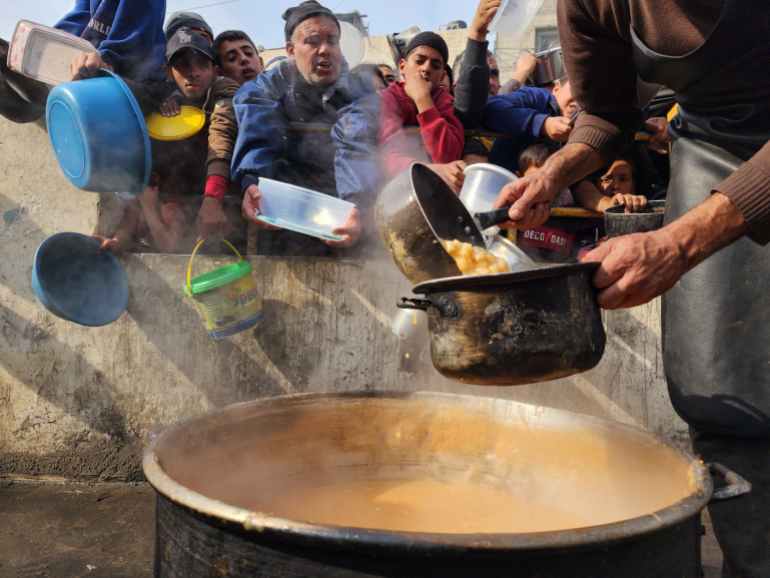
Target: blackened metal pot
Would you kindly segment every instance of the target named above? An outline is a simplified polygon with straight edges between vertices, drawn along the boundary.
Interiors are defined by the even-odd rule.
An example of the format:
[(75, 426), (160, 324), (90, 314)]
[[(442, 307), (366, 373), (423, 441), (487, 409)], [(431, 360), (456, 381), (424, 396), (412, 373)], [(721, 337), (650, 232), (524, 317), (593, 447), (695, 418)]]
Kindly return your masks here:
[[(691, 456), (660, 442), (646, 432), (609, 421), (507, 400), (428, 393), (357, 392), (348, 394), (319, 394), (283, 397), (236, 405), (168, 430), (156, 438), (144, 457), (144, 472), (158, 494), (155, 565), (156, 578), (429, 578), (500, 578), (699, 578), (699, 513), (712, 496), (712, 482), (705, 465)], [(396, 484), (417, 472), (496, 485), (508, 491), (513, 499), (543, 500), (586, 515), (588, 524), (531, 533), (433, 533), (383, 530), (314, 523), (272, 512), (272, 494), (293, 487), (302, 513), (303, 487), (311, 490), (321, 481), (385, 478)], [(745, 483), (730, 473), (722, 498), (746, 492)], [(347, 505), (343, 496), (334, 508), (343, 514)]]
[(445, 376), (468, 384), (485, 385), (518, 385), (553, 380), (591, 369), (599, 363), (604, 351), (606, 337), (591, 278), (597, 264), (572, 264), (539, 268), (517, 273), (480, 276), (468, 276), (434, 280), (414, 286), (413, 293), (426, 295), (423, 299), (403, 299), (398, 307), (427, 310), (431, 339), (431, 353), (434, 367)]

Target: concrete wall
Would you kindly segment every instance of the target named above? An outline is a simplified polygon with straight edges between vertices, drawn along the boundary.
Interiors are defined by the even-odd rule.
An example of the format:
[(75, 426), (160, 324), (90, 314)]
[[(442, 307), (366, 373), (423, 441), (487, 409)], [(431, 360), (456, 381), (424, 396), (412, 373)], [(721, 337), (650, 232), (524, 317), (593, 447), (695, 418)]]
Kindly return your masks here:
[[(208, 339), (195, 312), (180, 291), (187, 259), (183, 256), (131, 255), (124, 259), (132, 291), (127, 315), (106, 328), (86, 329), (50, 316), (35, 300), (29, 281), (34, 250), (46, 236), (61, 231), (91, 232), (97, 224), (98, 196), (73, 189), (60, 174), (44, 132), (37, 126), (16, 126), (0, 120), (0, 311), (0, 474), (56, 475), (94, 479), (138, 479), (141, 444), (165, 425), (230, 403), (286, 393), (365, 389), (440, 390), (506, 397), (607, 417), (643, 426), (668, 439), (681, 439), (685, 430), (668, 405), (659, 350), (659, 303), (606, 316), (609, 349), (598, 369), (565, 381), (514, 388), (467, 387), (441, 379), (426, 360), (414, 374), (400, 371), (399, 342), (389, 328), (398, 297), (408, 294), (408, 287), (388, 260), (349, 262), (254, 257), (255, 274), (265, 301), (265, 320), (254, 330), (217, 344)], [(197, 266), (202, 270), (220, 261), (203, 257)]]

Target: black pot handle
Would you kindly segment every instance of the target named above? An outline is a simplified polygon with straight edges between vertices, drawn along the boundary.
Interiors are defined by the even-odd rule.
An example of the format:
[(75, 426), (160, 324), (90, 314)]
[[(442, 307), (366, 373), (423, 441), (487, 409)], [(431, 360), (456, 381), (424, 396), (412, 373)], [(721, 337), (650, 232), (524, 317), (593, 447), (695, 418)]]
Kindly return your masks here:
[(412, 310), (417, 310), (426, 311), (432, 305), (431, 301), (422, 299), (410, 298), (402, 297), (400, 302), (396, 305), (399, 309)]
[(408, 298), (402, 297), (401, 302), (397, 304), (397, 308), (404, 309), (427, 311), (431, 306), (438, 310), (442, 317), (447, 318), (456, 318), (460, 316), (461, 312), (460, 306), (454, 301), (443, 296), (433, 301), (424, 299)]
[(713, 492), (711, 501), (722, 501), (748, 494), (752, 489), (751, 483), (741, 476), (719, 463), (707, 463), (711, 476), (718, 476), (724, 479), (726, 485)]
[(508, 213), (511, 206), (501, 208), (490, 211), (475, 213), (474, 216), (481, 230), (484, 230), (496, 225), (509, 221)]

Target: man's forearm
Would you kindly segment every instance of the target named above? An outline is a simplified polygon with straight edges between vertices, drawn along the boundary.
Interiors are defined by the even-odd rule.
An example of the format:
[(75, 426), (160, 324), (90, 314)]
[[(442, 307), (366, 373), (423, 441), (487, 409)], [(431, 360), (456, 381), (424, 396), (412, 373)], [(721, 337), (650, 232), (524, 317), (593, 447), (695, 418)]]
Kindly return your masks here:
[(675, 241), (681, 248), (687, 261), (687, 270), (691, 269), (711, 255), (743, 236), (748, 231), (748, 227), (742, 215), (735, 205), (724, 195), (717, 192), (708, 199), (660, 231), (670, 234)]
[(561, 190), (576, 183), (603, 166), (604, 162), (599, 152), (585, 144), (568, 144), (548, 158), (542, 169), (550, 180), (554, 183), (555, 190)]

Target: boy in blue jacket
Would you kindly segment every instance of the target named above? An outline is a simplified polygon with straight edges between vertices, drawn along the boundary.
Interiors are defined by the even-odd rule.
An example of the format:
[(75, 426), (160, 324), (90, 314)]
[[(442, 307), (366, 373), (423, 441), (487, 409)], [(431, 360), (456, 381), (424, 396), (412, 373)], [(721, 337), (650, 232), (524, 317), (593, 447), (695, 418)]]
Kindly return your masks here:
[(165, 49), (166, 41), (163, 29), (166, 8), (165, 0), (77, 0), (75, 7), (55, 27), (89, 41), (99, 51), (95, 57), (78, 59), (73, 65), (73, 77), (86, 77), (105, 66), (121, 76), (136, 81), (160, 80), (164, 79)]
[[(162, 27), (166, 8), (164, 0), (77, 0), (73, 9), (56, 24), (56, 28), (87, 40), (97, 49), (98, 53), (80, 56), (71, 65), (73, 79), (87, 78), (97, 73), (100, 68), (108, 68), (128, 80), (143, 84), (162, 83), (165, 76), (164, 67), (165, 38)], [(47, 95), (47, 86), (7, 70), (6, 63), (8, 43), (0, 39), (0, 114), (15, 122), (29, 122), (41, 117)]]
[(489, 157), (489, 162), (502, 166), (513, 172), (518, 170), (518, 158), (522, 151), (536, 142), (559, 143), (566, 142), (572, 129), (571, 117), (578, 109), (568, 81), (556, 81), (552, 89), (529, 87), (523, 87), (511, 93), (495, 96), (489, 99), (483, 113), (483, 121), (486, 128), (505, 137), (497, 139)]

